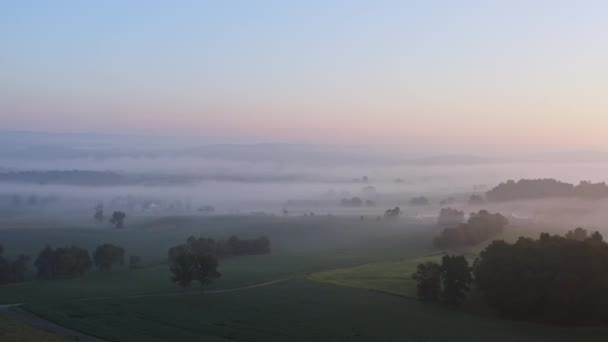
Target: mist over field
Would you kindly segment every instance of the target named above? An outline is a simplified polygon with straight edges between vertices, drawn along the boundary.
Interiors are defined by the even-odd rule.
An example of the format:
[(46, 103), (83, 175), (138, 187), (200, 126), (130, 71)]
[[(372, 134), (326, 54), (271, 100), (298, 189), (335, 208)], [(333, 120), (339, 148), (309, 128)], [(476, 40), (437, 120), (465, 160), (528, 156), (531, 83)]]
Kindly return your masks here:
[[(293, 215), (314, 214), (382, 215), (387, 208), (401, 206), (404, 214), (421, 219), (433, 220), (440, 208), (448, 206), (460, 208), (468, 212), (482, 207), (526, 219), (596, 226), (601, 225), (605, 202), (570, 199), (548, 199), (471, 205), (468, 200), (472, 194), (482, 195), (505, 180), (552, 178), (576, 184), (580, 181), (602, 182), (608, 174), (608, 162), (603, 161), (601, 154), (572, 154), (570, 162), (564, 162), (565, 154), (504, 154), (489, 155), (475, 154), (443, 155), (436, 152), (410, 153), (405, 149), (363, 146), (268, 144), (204, 144), (192, 139), (162, 139), (150, 137), (29, 133), (9, 132), (1, 134), (3, 144), (0, 150), (0, 196), (5, 207), (19, 195), (25, 203), (28, 197), (53, 198), (37, 214), (73, 210), (85, 217), (100, 203), (110, 208), (128, 208), (136, 215), (165, 214), (182, 215), (197, 214), (203, 206), (212, 206), (215, 214), (265, 214), (282, 215), (285, 209)], [(355, 197), (374, 202), (360, 208), (344, 205), (341, 200)], [(428, 206), (410, 206), (410, 199), (423, 195), (430, 200)], [(455, 200), (446, 204), (449, 197)]]

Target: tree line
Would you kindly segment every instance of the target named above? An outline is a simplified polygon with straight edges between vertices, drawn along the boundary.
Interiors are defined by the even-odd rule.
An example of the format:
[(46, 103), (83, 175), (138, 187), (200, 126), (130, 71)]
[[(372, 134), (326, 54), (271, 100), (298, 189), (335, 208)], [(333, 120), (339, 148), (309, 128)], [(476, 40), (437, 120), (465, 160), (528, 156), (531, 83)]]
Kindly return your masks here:
[[(125, 249), (119, 246), (108, 244), (101, 244), (95, 249), (91, 257), (88, 250), (79, 247), (74, 245), (55, 248), (47, 245), (38, 255), (34, 262), (37, 277), (41, 279), (47, 279), (68, 278), (81, 276), (90, 271), (94, 265), (101, 271), (110, 271), (116, 265), (124, 266), (125, 260)], [(28, 270), (29, 257), (24, 255), (20, 255), (14, 260), (10, 260), (4, 257), (2, 245), (0, 247), (0, 284), (3, 284), (24, 281)], [(133, 269), (141, 267), (141, 258), (137, 256), (131, 256), (129, 267)]]
[(500, 184), (492, 189), (486, 192), (486, 199), (495, 202), (534, 199), (575, 197), (587, 199), (599, 199), (608, 198), (608, 187), (605, 182), (595, 183), (587, 181), (582, 181), (576, 186), (572, 184), (563, 182), (553, 179), (520, 179), (519, 181), (509, 180)]
[[(508, 223), (508, 219), (499, 213), (490, 213), (486, 210), (481, 210), (477, 213), (471, 213), (466, 223), (461, 223), (456, 226), (443, 229), (442, 233), (433, 240), (434, 246), (438, 248), (449, 248), (475, 245), (491, 238), (501, 233)], [(444, 216), (442, 220), (447, 220), (448, 218), (460, 218), (461, 212), (450, 210), (443, 212)]]
[(520, 237), (514, 244), (496, 240), (480, 254), (474, 266), (474, 274), (479, 291), (483, 294), (489, 306), (505, 317), (561, 323), (608, 322), (608, 298), (605, 293), (608, 288), (608, 245), (597, 231), (589, 236), (586, 230), (579, 228), (562, 236), (542, 233), (538, 239)]
[(364, 200), (358, 197), (353, 197), (351, 198), (345, 198), (341, 199), (340, 204), (341, 206), (346, 207), (360, 207), (364, 206), (369, 207), (375, 207), (376, 203), (373, 201), (368, 199)]
[(494, 241), (480, 253), (470, 268), (464, 256), (444, 256), (441, 264), (430, 262), (419, 264), (413, 277), (417, 282), (417, 295), (420, 300), (431, 302), (442, 300), (450, 304), (461, 304), (466, 300), (468, 292), (472, 289), (478, 292), (489, 307), (502, 316), (509, 318), (565, 324), (587, 323), (594, 322), (608, 324), (608, 297), (604, 294), (608, 286), (608, 245), (598, 231), (590, 235), (584, 228), (578, 228), (567, 233), (563, 236), (541, 233), (538, 239), (520, 237), (514, 244), (500, 240)]

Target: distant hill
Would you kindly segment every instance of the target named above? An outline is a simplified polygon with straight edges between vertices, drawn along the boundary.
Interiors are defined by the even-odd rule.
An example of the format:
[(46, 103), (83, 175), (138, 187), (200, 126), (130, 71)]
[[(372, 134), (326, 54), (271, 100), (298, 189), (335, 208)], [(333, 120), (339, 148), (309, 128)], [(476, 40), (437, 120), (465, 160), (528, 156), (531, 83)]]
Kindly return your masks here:
[(172, 185), (189, 184), (204, 181), (235, 182), (253, 183), (262, 182), (286, 182), (295, 180), (297, 177), (293, 175), (247, 175), (224, 173), (186, 174), (140, 173), (128, 173), (109, 171), (75, 170), (34, 170), (16, 171), (0, 170), (0, 182), (46, 185), (103, 186), (138, 185)]
[(501, 184), (486, 192), (486, 200), (494, 202), (550, 198), (564, 198), (571, 197), (589, 199), (599, 199), (608, 198), (608, 187), (605, 182), (593, 183), (586, 181), (582, 181), (577, 185), (563, 182), (553, 179), (521, 179), (518, 181), (510, 180)]

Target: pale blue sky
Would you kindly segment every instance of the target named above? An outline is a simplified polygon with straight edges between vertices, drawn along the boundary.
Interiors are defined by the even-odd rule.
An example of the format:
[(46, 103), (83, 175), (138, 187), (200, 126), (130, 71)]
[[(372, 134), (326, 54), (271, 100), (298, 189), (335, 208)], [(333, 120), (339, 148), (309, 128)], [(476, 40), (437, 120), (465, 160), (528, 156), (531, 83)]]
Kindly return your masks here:
[(407, 144), (422, 139), (443, 143), (559, 146), (559, 144), (607, 148), (608, 100), (605, 93), (608, 70), (608, 3), (601, 1), (49, 1), (5, 1), (0, 4), (0, 129), (168, 134), (180, 134), (297, 142), (342, 142)]

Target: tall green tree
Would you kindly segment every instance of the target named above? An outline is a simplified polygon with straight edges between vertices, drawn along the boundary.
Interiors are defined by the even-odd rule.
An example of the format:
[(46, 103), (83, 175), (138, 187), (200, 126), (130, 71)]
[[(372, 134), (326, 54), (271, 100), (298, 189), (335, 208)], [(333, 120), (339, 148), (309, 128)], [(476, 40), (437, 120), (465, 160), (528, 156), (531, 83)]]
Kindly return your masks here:
[(473, 280), (472, 275), (472, 270), (464, 256), (453, 256), (445, 255), (442, 259), (441, 272), (442, 276), (443, 288), (442, 296), (444, 301), (452, 305), (459, 305), (465, 300), (471, 284)]
[(428, 302), (435, 302), (440, 298), (441, 292), (441, 267), (439, 264), (432, 262), (425, 262), (427, 263), (422, 263), (417, 266), (417, 271), (412, 275), (413, 279), (417, 281), (417, 296), (420, 300)]

